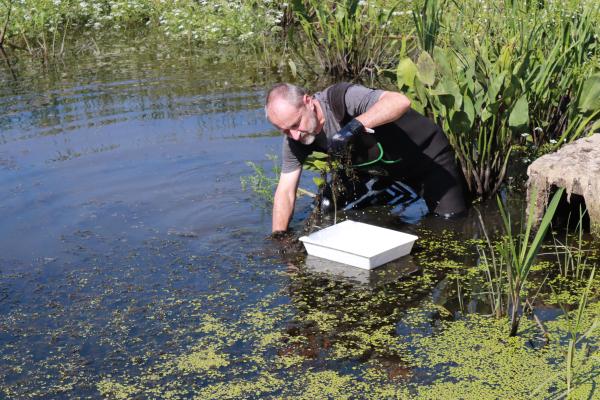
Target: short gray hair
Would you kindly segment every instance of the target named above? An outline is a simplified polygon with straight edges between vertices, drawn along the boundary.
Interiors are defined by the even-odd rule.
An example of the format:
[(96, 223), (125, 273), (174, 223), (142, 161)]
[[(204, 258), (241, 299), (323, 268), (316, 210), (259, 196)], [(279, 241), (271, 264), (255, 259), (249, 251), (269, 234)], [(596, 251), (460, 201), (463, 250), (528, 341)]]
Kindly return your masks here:
[(268, 119), (267, 110), (272, 101), (279, 99), (284, 99), (290, 104), (298, 107), (302, 106), (304, 97), (307, 93), (305, 89), (301, 87), (292, 84), (286, 83), (278, 83), (272, 87), (266, 94), (265, 107), (265, 114)]

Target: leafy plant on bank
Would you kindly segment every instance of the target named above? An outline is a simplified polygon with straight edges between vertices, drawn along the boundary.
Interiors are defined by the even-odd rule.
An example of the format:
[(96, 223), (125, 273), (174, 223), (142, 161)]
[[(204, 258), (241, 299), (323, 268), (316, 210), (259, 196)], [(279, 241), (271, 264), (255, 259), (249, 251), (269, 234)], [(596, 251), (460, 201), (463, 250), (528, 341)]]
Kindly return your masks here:
[[(525, 85), (529, 95), (529, 107), (531, 116), (530, 133), (536, 147), (551, 140), (555, 149), (563, 143), (572, 141), (584, 135), (592, 122), (600, 116), (600, 75), (594, 73), (599, 67), (590, 61), (595, 54), (599, 54), (600, 46), (595, 30), (595, 22), (600, 15), (596, 9), (589, 7), (567, 19), (559, 19), (557, 25), (548, 27), (540, 26), (534, 28), (527, 44), (522, 46), (520, 52), (524, 53), (528, 71)], [(555, 38), (553, 46), (547, 51), (542, 51), (548, 36)]]
[(523, 87), (525, 71), (522, 60), (514, 59), (514, 45), (506, 45), (497, 56), (491, 50), (492, 44), (486, 38), (480, 43), (476, 40), (471, 47), (465, 43), (457, 43), (458, 50), (435, 47), (433, 59), (428, 52), (421, 52), (416, 64), (408, 57), (403, 57), (397, 67), (397, 77), (398, 87), (409, 95), (416, 110), (431, 115), (441, 125), (456, 153), (471, 192), (482, 197), (488, 197), (498, 190), (504, 178), (515, 134), (526, 132), (529, 120), (527, 95)]
[[(336, 78), (354, 78), (364, 76), (374, 76), (379, 68), (388, 67), (395, 62), (394, 49), (396, 41), (392, 27), (392, 19), (397, 4), (386, 9), (366, 1), (354, 0), (345, 0), (341, 2), (312, 0), (294, 0), (293, 5), (296, 18), (301, 29), (300, 38), (293, 40), (299, 56), (307, 67), (317, 74), (322, 71)], [(315, 71), (312, 67), (313, 59), (319, 66), (321, 71)], [(308, 54), (303, 53), (306, 45)], [(290, 30), (292, 35), (297, 33)]]
[[(493, 195), (500, 187), (505, 176), (513, 145), (525, 141), (540, 149), (548, 143), (553, 147), (544, 149), (550, 152), (563, 144), (600, 129), (600, 79), (597, 58), (600, 48), (593, 20), (599, 15), (596, 7), (585, 8), (576, 16), (565, 17), (554, 23), (540, 23), (532, 27), (526, 11), (534, 14), (533, 22), (543, 20), (541, 12), (534, 9), (521, 9), (517, 2), (507, 3), (504, 10), (497, 10), (500, 18), (488, 15), (501, 28), (499, 37), (485, 36), (480, 40), (456, 33), (464, 29), (465, 21), (452, 22), (453, 12), (443, 22), (434, 24), (435, 19), (426, 14), (437, 15), (436, 1), (428, 0), (421, 16), (414, 15), (419, 31), (425, 32), (426, 20), (432, 25), (428, 30), (441, 37), (438, 27), (450, 25), (455, 29), (451, 40), (442, 40), (444, 47), (433, 47), (432, 51), (422, 51), (416, 59), (408, 57), (411, 53), (402, 45), (396, 73), (398, 87), (409, 94), (416, 109), (432, 116), (445, 130), (460, 162), (471, 192), (483, 198)], [(422, 34), (421, 45), (431, 49), (434, 36)]]

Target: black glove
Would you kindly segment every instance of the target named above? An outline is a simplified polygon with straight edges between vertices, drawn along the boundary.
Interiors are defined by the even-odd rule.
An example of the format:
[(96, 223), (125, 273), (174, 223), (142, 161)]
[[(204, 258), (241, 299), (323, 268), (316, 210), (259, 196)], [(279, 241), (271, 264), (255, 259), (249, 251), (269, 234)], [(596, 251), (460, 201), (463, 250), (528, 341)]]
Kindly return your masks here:
[(332, 137), (331, 142), (329, 146), (329, 153), (335, 156), (342, 156), (346, 149), (348, 142), (353, 135), (359, 134), (365, 132), (365, 128), (361, 122), (355, 119), (353, 119), (343, 127)]

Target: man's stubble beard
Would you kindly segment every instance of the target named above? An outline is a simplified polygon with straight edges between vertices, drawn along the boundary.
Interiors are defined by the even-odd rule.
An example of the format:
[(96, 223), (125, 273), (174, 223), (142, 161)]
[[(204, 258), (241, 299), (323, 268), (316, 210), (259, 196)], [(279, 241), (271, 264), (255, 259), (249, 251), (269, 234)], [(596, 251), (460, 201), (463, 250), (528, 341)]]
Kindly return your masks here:
[(302, 137), (300, 140), (301, 143), (305, 145), (309, 145), (313, 143), (315, 140), (319, 132), (316, 132), (318, 125), (318, 121), (315, 115), (313, 115), (311, 119), (311, 121), (310, 125), (306, 131), (304, 132)]

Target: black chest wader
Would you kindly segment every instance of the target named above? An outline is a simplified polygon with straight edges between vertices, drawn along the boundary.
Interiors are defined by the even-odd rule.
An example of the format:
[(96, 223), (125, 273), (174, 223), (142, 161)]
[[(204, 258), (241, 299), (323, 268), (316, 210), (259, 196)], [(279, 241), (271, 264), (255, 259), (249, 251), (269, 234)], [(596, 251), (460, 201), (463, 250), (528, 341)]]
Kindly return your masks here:
[[(453, 151), (445, 135), (439, 126), (411, 108), (405, 115), (395, 121), (375, 128), (375, 134), (363, 134), (355, 136), (349, 144), (352, 164), (357, 176), (352, 178), (347, 177), (343, 178), (346, 194), (342, 200), (343, 208), (359, 208), (370, 205), (383, 204), (395, 205), (403, 201), (415, 201), (414, 197), (406, 187), (407, 185), (424, 198), (429, 211), (442, 215), (453, 215), (466, 211), (464, 177), (456, 162)], [(347, 114), (345, 103), (345, 94), (351, 83), (340, 83), (331, 87), (328, 92), (328, 101), (336, 119), (343, 126), (354, 117)]]

